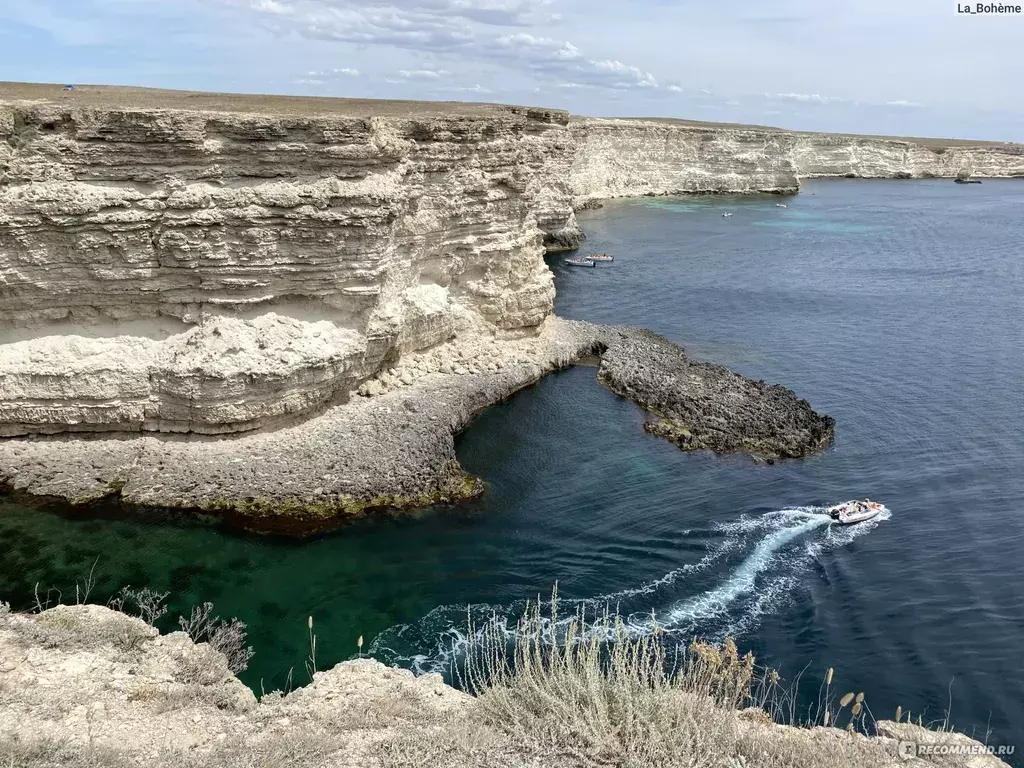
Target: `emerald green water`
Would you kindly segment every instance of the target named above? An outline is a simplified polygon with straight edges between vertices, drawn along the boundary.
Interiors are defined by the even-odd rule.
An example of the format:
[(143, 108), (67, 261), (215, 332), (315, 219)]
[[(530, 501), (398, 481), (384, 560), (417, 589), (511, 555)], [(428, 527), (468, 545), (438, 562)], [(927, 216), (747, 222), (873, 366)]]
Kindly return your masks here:
[(0, 594), (17, 609), (34, 606), (36, 583), (43, 600), (75, 602), (75, 582), (83, 583), (94, 564), (95, 586), (89, 602), (104, 602), (126, 584), (169, 593), (167, 615), (157, 624), (164, 630), (176, 629), (176, 618), (204, 600), (213, 602), (219, 616), (239, 616), (249, 624), (249, 641), (258, 652), (242, 679), (257, 690), (283, 688), (292, 667), (296, 684), (307, 682), (303, 664), (308, 653), (307, 616), (314, 616), (318, 641), (318, 665), (327, 667), (354, 654), (360, 633), (369, 641), (379, 632), (401, 620), (412, 620), (432, 609), (443, 596), (431, 587), (448, 579), (452, 554), (469, 534), (476, 512), (453, 508), (441, 516), (428, 514), (356, 524), (331, 537), (302, 541), (229, 533), (181, 516), (151, 513), (126, 517), (119, 507), (92, 507), (90, 517), (55, 508), (26, 508), (9, 500), (0, 501), (0, 539), (3, 549), (3, 566), (0, 570)]

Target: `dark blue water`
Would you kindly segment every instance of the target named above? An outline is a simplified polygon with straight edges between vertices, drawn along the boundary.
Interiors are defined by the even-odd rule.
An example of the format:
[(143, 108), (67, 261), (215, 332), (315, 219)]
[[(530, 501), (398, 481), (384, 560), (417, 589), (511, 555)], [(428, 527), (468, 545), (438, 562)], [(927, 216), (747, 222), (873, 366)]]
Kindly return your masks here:
[[(546, 379), (481, 417), (458, 441), (464, 467), (488, 480), (488, 495), (471, 506), (361, 524), (319, 540), (302, 542), (235, 535), (177, 518), (72, 516), (64, 509), (37, 510), (0, 500), (0, 595), (26, 608), (36, 581), (69, 592), (95, 561), (100, 599), (127, 583), (171, 591), (172, 615), (203, 599), (248, 622), (257, 654), (245, 681), (269, 689), (283, 685), (290, 667), (302, 684), (307, 615), (315, 616), (321, 667), (352, 655), (359, 634), (382, 659), (423, 669), (441, 667), (457, 654), (470, 603), (476, 615), (521, 609), (523, 600), (547, 595), (556, 580), (563, 599), (613, 603), (643, 632), (652, 610), (676, 637), (733, 635), (790, 679), (803, 672), (809, 692), (832, 665), (838, 689), (863, 690), (876, 717), (891, 717), (897, 705), (941, 720), (951, 700), (953, 723), (962, 728), (993, 729), (992, 742), (1024, 744), (1024, 516), (1024, 253), (1021, 245), (1024, 183), (991, 181), (967, 187), (944, 181), (812, 181), (782, 209), (777, 198), (662, 198), (615, 202), (581, 215), (590, 249), (615, 253), (616, 263), (588, 270), (569, 268), (554, 256), (559, 313), (567, 317), (648, 326), (683, 344), (694, 357), (719, 361), (749, 376), (786, 384), (838, 421), (835, 447), (809, 460), (757, 465), (747, 458), (685, 453), (642, 432), (643, 413), (596, 384), (593, 368), (579, 367)], [(819, 507), (864, 495), (885, 502), (892, 514), (865, 526), (829, 529)]]

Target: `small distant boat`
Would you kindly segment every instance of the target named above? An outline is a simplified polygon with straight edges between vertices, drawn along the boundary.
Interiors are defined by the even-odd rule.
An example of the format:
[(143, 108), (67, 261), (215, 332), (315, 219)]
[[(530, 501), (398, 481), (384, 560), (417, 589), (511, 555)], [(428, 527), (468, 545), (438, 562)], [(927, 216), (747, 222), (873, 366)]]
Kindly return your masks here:
[(883, 505), (869, 500), (860, 501), (854, 500), (828, 508), (827, 512), (836, 524), (845, 525), (850, 525), (870, 520), (886, 509)]
[(590, 253), (586, 258), (594, 262), (611, 262), (615, 259), (613, 256), (606, 253)]
[(788, 206), (787, 204), (781, 203), (775, 203), (776, 207), (785, 208), (789, 207)]
[(596, 263), (592, 259), (580, 256), (582, 257), (573, 257), (564, 260), (567, 265), (583, 267), (596, 267)]
[(721, 213), (722, 217), (729, 217), (733, 216), (733, 213), (729, 212)]
[(982, 182), (981, 180), (965, 178), (958, 178), (960, 177), (954, 179), (954, 182), (960, 184), (981, 184)]

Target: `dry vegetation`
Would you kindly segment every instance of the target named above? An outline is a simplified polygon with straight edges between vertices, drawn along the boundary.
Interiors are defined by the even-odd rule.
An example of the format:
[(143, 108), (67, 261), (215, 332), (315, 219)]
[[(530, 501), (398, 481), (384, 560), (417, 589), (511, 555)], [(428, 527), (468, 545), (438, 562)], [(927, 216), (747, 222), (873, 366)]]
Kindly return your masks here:
[[(246, 713), (219, 697), (231, 676), (227, 657), (209, 645), (195, 646), (170, 672), (172, 680), (137, 688), (128, 699), (158, 716), (185, 710), (188, 722), (205, 707), (224, 712), (223, 732), (206, 749), (187, 750), (136, 744), (97, 745), (78, 734), (15, 735), (0, 727), (0, 768), (153, 766), (157, 768), (252, 768), (354, 766), (565, 766), (753, 768), (851, 768), (898, 765), (895, 740), (868, 737), (875, 725), (863, 693), (835, 691), (831, 668), (821, 682), (816, 709), (798, 723), (794, 692), (780, 684), (778, 674), (758, 666), (751, 654), (741, 655), (731, 640), (717, 645), (695, 640), (681, 648), (653, 620), (641, 632), (613, 614), (559, 616), (557, 594), (548, 607), (534, 603), (513, 629), (497, 618), (481, 627), (469, 627), (472, 640), (461, 675), (462, 686), (475, 694), (439, 707), (434, 693), (370, 661), (360, 668), (364, 687), (311, 686), (288, 695), (267, 694), (259, 707)], [(137, 644), (123, 640), (119, 619), (107, 620), (101, 632), (74, 620), (75, 611), (59, 608), (37, 615), (23, 641), (70, 650), (108, 644), (129, 658), (155, 637), (155, 631), (128, 616), (123, 619), (141, 637)], [(210, 627), (210, 608), (204, 605), (190, 619), (182, 619), (184, 628)], [(0, 602), (0, 633), (8, 609)], [(935, 738), (964, 739), (956, 734), (938, 733)], [(225, 728), (232, 718), (244, 728)], [(9, 695), (0, 686), (0, 702)]]
[(651, 633), (636, 634), (617, 615), (605, 614), (590, 622), (582, 612), (559, 622), (555, 598), (548, 618), (535, 604), (517, 625), (510, 654), (504, 625), (496, 622), (477, 632), (464, 678), (479, 702), (469, 727), (439, 734), (437, 739), (388, 745), (389, 765), (487, 765), (489, 755), (497, 763), (580, 766), (722, 766), (726, 768), (784, 766), (860, 766), (885, 764), (895, 756), (890, 745), (863, 736), (858, 730), (788, 728), (772, 725), (774, 716), (781, 716), (791, 700), (774, 672), (757, 667), (751, 654), (741, 656), (731, 639), (719, 646), (694, 640), (688, 648), (676, 650), (655, 623)]

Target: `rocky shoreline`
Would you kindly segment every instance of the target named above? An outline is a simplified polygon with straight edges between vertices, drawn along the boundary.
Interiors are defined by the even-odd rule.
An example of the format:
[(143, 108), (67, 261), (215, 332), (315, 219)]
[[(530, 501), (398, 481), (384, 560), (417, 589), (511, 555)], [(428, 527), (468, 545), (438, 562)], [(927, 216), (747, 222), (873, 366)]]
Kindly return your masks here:
[(602, 358), (597, 379), (651, 413), (646, 428), (686, 449), (745, 453), (766, 459), (803, 457), (829, 445), (835, 425), (786, 388), (748, 380), (722, 367), (690, 360), (681, 347), (649, 331), (549, 318), (537, 335), (515, 340), (484, 340), (474, 337), (406, 357), (362, 385), (353, 399), (298, 423), (225, 439), (166, 436), (49, 435), (30, 440), (0, 440), (0, 484), (29, 496), (64, 498), (78, 505), (112, 497), (136, 506), (181, 508), (215, 513), (231, 525), (248, 530), (303, 534), (323, 530), (379, 509), (403, 510), (471, 499), (483, 492), (483, 483), (460, 469), (453, 439), (479, 413), (549, 373), (596, 354)]
[(250, 529), (303, 531), (382, 509), (408, 509), (474, 498), (483, 486), (458, 466), (452, 437), (479, 412), (550, 372), (596, 352), (602, 356), (599, 380), (651, 413), (646, 429), (686, 449), (744, 453), (768, 460), (804, 457), (829, 445), (835, 425), (786, 388), (749, 381), (718, 366), (691, 361), (671, 342), (641, 330), (572, 323), (553, 317), (554, 283), (543, 253), (576, 248), (584, 237), (574, 212), (609, 197), (690, 193), (795, 193), (803, 176), (952, 176), (967, 163), (977, 175), (1024, 176), (1024, 150), (1018, 145), (797, 133), (759, 126), (714, 125), (674, 120), (609, 120), (575, 117), (561, 110), (501, 105), (242, 96), (89, 86), (56, 95), (42, 85), (0, 84), (0, 486), (33, 497), (56, 497), (78, 504), (113, 498), (132, 505), (203, 510)]

